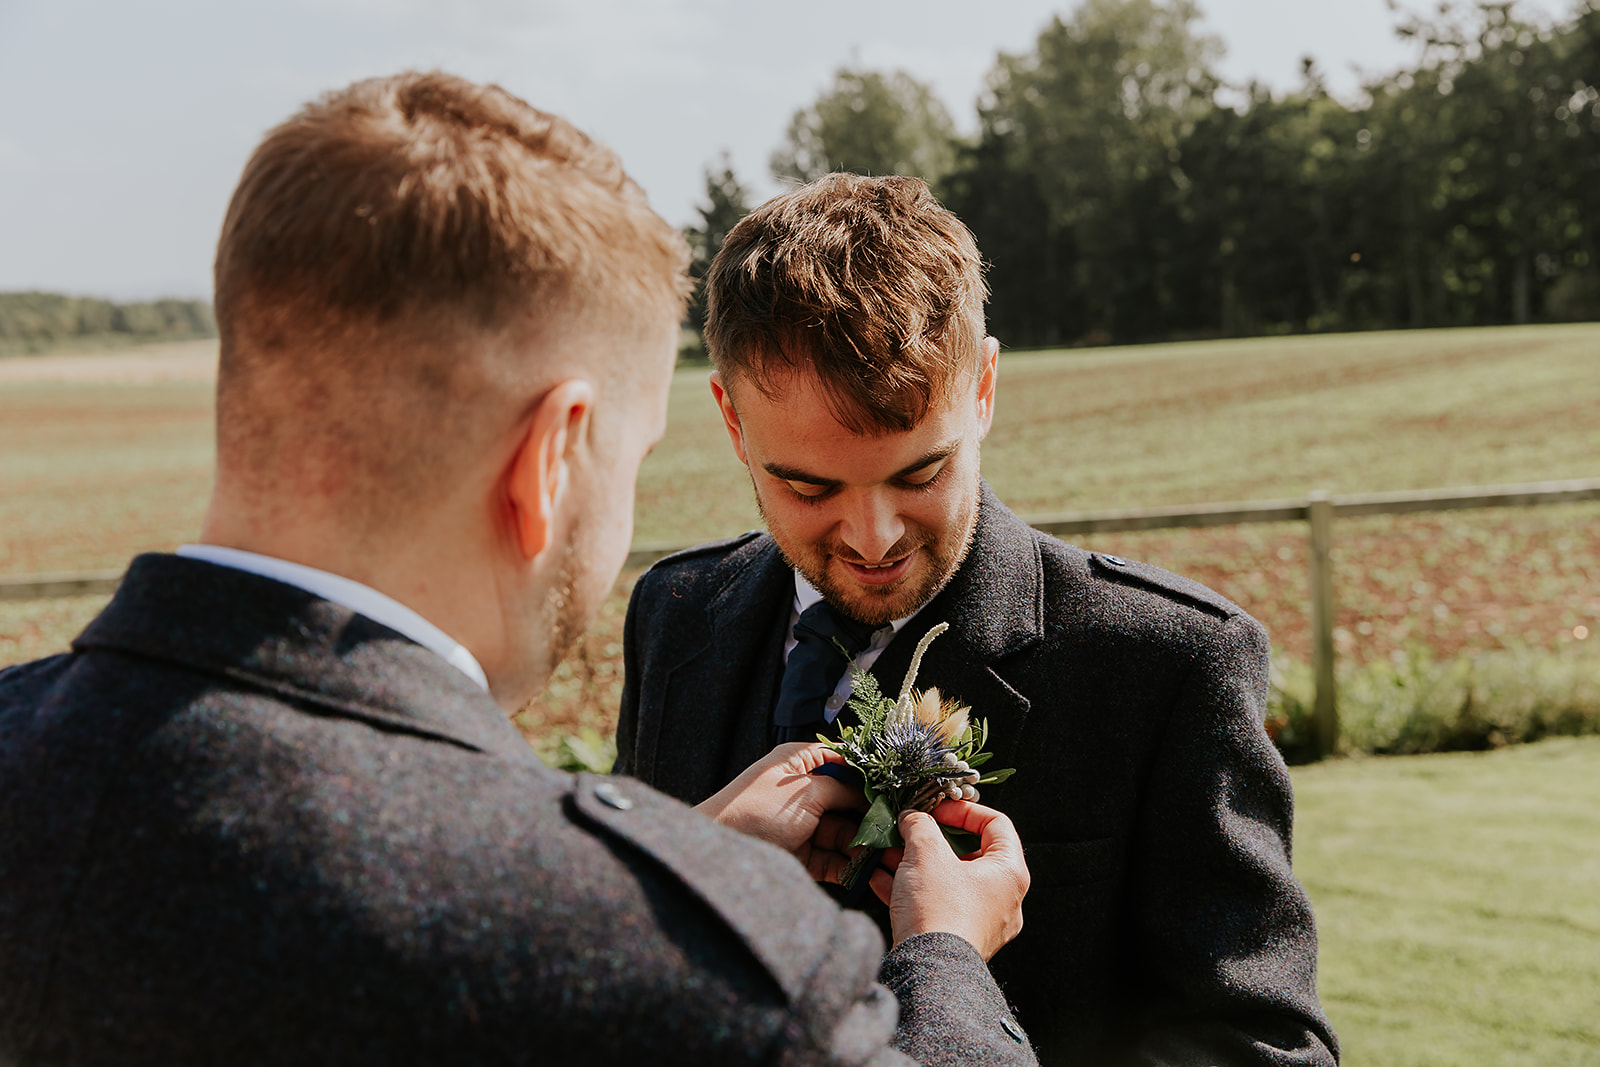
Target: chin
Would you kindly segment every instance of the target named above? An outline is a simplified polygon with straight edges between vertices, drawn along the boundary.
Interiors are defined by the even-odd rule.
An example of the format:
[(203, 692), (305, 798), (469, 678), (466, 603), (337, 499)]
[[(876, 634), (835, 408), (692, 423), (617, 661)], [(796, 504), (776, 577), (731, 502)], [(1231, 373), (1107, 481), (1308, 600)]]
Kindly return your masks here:
[(842, 570), (834, 556), (824, 556), (819, 566), (809, 560), (803, 567), (791, 559), (791, 564), (833, 605), (860, 622), (880, 626), (910, 614), (933, 597), (954, 571), (954, 566), (939, 574), (926, 562), (914, 573), (891, 585), (878, 587), (864, 586)]

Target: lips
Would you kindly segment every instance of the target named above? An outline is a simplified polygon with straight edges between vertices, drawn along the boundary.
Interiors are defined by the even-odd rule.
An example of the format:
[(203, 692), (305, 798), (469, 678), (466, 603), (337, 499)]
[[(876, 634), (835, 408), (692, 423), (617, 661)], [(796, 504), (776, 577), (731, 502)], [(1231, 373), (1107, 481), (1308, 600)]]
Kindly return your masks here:
[(900, 580), (908, 574), (915, 556), (915, 551), (894, 561), (883, 564), (867, 564), (848, 561), (841, 558), (837, 560), (854, 579), (864, 585), (875, 586), (886, 585)]

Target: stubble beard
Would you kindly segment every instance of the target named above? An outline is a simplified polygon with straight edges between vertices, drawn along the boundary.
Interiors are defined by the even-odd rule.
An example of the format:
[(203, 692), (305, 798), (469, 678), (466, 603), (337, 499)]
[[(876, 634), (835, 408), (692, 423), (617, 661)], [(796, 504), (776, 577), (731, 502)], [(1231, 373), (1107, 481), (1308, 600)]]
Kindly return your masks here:
[(578, 548), (584, 536), (581, 527), (574, 526), (571, 538), (563, 549), (556, 582), (548, 592), (543, 606), (545, 630), (548, 640), (548, 661), (545, 681), (566, 658), (587, 628), (593, 613), (591, 606), (579, 602), (580, 579), (586, 576), (588, 561)]
[(937, 536), (923, 528), (902, 538), (884, 556), (896, 558), (920, 549), (928, 552), (921, 576), (901, 580), (888, 587), (865, 587), (831, 571), (828, 563), (834, 558), (855, 562), (857, 554), (838, 545), (792, 542), (771, 522), (757, 489), (755, 500), (766, 526), (786, 563), (813, 585), (828, 603), (862, 624), (880, 626), (913, 613), (940, 592), (964, 562), (974, 538), (980, 495), (975, 486), (966, 501), (959, 525), (964, 529), (959, 541), (941, 544)]

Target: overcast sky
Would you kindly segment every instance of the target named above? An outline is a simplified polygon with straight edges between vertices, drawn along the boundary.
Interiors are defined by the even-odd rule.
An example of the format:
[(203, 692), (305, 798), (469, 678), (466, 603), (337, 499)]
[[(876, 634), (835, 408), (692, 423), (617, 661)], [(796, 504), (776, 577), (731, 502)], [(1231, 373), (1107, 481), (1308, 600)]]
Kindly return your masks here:
[[(243, 161), (265, 130), (324, 89), (408, 67), (438, 68), (502, 84), (537, 106), (563, 114), (616, 149), (664, 216), (680, 225), (691, 219), (706, 164), (727, 148), (741, 177), (763, 197), (773, 191), (765, 166), (793, 111), (811, 100), (842, 64), (904, 69), (933, 85), (960, 125), (975, 126), (973, 103), (998, 51), (1027, 51), (1050, 16), (1072, 5), (1044, 0), (809, 0), (805, 3), (714, 0), (0, 0), (0, 291), (35, 288), (134, 299), (165, 295), (207, 297), (216, 230)], [(1413, 58), (1391, 31), (1394, 19), (1382, 0), (1202, 0), (1208, 28), (1227, 45), (1223, 75), (1286, 89), (1299, 84), (1299, 56), (1315, 55), (1337, 93), (1354, 94), (1364, 73), (1389, 71)], [(1531, 13), (1565, 13), (1566, 0), (1523, 0)]]

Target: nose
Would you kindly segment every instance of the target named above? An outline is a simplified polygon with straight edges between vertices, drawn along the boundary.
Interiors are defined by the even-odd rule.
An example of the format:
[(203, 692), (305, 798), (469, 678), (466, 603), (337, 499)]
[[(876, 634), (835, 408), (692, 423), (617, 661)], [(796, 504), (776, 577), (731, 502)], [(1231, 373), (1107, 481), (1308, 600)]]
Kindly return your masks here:
[(866, 562), (875, 563), (882, 561), (891, 548), (904, 537), (906, 527), (889, 494), (875, 491), (865, 491), (851, 494), (841, 521), (840, 535), (843, 542)]

